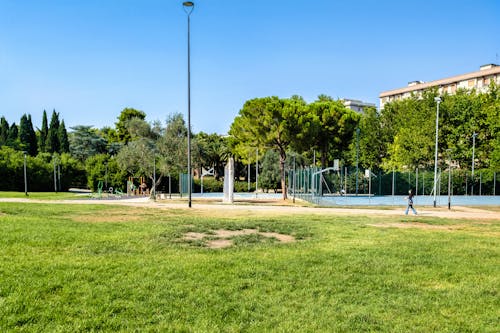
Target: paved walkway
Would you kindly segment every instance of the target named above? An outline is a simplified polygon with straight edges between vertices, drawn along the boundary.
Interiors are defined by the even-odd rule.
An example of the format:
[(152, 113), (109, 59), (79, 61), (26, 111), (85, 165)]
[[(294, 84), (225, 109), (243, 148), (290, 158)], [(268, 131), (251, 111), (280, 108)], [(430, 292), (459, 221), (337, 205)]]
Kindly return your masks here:
[[(121, 199), (117, 200), (99, 199), (55, 200), (42, 200), (19, 198), (0, 198), (0, 202), (46, 203), (49, 204), (98, 204), (121, 205), (162, 209), (178, 209), (189, 210), (196, 213), (202, 214), (207, 211), (223, 216), (262, 215), (339, 215), (346, 216), (351, 215), (374, 216), (404, 216), (404, 211), (406, 207), (398, 207), (392, 208), (384, 207), (380, 209), (366, 208), (340, 208), (306, 207), (298, 205), (294, 205), (289, 202), (275, 201), (270, 202), (269, 200), (264, 202), (255, 201), (250, 203), (223, 204), (219, 202), (213, 202), (193, 201), (191, 209), (187, 206), (187, 201), (175, 200), (165, 200), (155, 201), (151, 200), (147, 197), (138, 197), (140, 198)], [(417, 219), (421, 216), (426, 217), (435, 217), (457, 219), (480, 220), (496, 220), (500, 221), (500, 211), (493, 211), (484, 209), (467, 207), (456, 206), (449, 210), (445, 207), (416, 207), (419, 215), (415, 217), (413, 214), (407, 215)]]

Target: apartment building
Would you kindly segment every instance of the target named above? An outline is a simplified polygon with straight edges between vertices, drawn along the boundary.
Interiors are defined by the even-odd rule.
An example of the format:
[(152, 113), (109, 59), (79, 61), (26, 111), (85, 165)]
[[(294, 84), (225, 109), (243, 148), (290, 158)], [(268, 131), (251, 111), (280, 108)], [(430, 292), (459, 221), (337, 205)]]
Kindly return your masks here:
[(369, 107), (372, 107), (376, 109), (376, 105), (372, 103), (363, 102), (359, 100), (349, 99), (343, 99), (342, 101), (345, 107), (350, 109), (359, 113), (364, 113), (364, 110)]
[(380, 109), (382, 109), (386, 103), (396, 100), (408, 98), (414, 95), (419, 95), (426, 89), (437, 87), (440, 94), (448, 93), (449, 94), (454, 94), (459, 89), (475, 89), (479, 92), (486, 92), (491, 82), (496, 82), (496, 84), (500, 85), (500, 66), (496, 64), (488, 64), (480, 67), (479, 71), (469, 73), (428, 82), (418, 81), (409, 82), (407, 87), (382, 92), (379, 96), (380, 102)]

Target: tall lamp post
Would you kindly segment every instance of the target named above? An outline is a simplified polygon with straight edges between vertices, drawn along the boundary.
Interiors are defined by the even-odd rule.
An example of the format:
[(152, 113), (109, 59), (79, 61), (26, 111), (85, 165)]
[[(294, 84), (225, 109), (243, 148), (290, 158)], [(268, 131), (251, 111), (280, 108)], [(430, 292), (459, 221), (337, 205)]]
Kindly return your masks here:
[(190, 44), (190, 16), (194, 8), (194, 3), (190, 1), (184, 1), (183, 4), (183, 8), (187, 15), (187, 27), (188, 36), (187, 40), (188, 44), (188, 54), (187, 58), (188, 76), (188, 127), (187, 131), (188, 141), (187, 145), (188, 163), (188, 207), (192, 207), (192, 196), (191, 181), (192, 183), (191, 176), (192, 178), (191, 171), (191, 137), (190, 104)]
[(357, 197), (358, 193), (358, 185), (359, 181), (358, 179), (358, 175), (359, 167), (358, 169), (359, 155), (359, 139), (360, 129), (358, 126), (356, 129), (356, 191), (355, 193)]
[(448, 210), (452, 209), (451, 208), (451, 167), (452, 169), (451, 162), (451, 149), (447, 149), (446, 151), (448, 152), (449, 158), (449, 162), (448, 169), (449, 167), (448, 178)]
[(105, 166), (105, 188), (107, 191), (108, 187), (108, 164), (106, 161)]
[(156, 153), (154, 153), (153, 160), (153, 180), (152, 193), (154, 201), (156, 201)]
[(475, 140), (478, 134), (479, 133), (474, 132), (472, 137), (473, 139), (472, 159), (471, 174), (472, 179), (471, 180), (472, 183), (471, 188), (471, 195), (474, 195), (474, 177), (475, 159)]
[(434, 177), (434, 182), (433, 189), (434, 195), (433, 206), (436, 207), (436, 203), (437, 177), (437, 168), (438, 148), (438, 138), (439, 118), (439, 106), (441, 101), (441, 97), (435, 97), (435, 99), (434, 99), (437, 104), (436, 113), (436, 122), (435, 143), (435, 156)]
[(27, 152), (25, 151), (23, 151), (24, 155), (24, 179), (25, 195), (28, 196), (27, 187), (27, 171), (26, 167), (27, 161)]

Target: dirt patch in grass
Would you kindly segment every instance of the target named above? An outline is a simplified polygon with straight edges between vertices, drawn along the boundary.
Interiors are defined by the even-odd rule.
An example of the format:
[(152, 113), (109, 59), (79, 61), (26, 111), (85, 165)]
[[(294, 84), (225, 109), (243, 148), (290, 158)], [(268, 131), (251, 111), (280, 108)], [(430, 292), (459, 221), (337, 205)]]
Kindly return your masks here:
[(215, 240), (212, 240), (207, 242), (207, 247), (214, 249), (226, 248), (229, 247), (233, 245), (233, 241), (229, 239), (219, 239)]
[(137, 210), (124, 209), (126, 210), (108, 210), (105, 212), (99, 212), (92, 214), (81, 214), (70, 217), (76, 222), (94, 223), (119, 222), (127, 222), (144, 220), (145, 218), (144, 210), (139, 209)]
[(240, 236), (251, 235), (259, 235), (268, 238), (273, 238), (282, 243), (289, 243), (297, 241), (294, 236), (272, 232), (261, 232), (256, 229), (228, 230), (224, 229), (219, 229), (209, 233), (189, 232), (185, 233), (183, 239), (187, 241), (203, 241), (206, 239), (205, 243), (208, 248), (218, 249), (219, 248), (226, 248), (232, 246), (233, 242), (232, 238)]
[(189, 232), (185, 234), (184, 237), (185, 240), (201, 240), (209, 235), (206, 235), (208, 234), (193, 232)]
[(221, 238), (229, 238), (237, 236), (253, 234), (255, 234), (259, 233), (258, 230), (254, 229), (231, 230), (220, 229), (215, 231), (215, 236)]

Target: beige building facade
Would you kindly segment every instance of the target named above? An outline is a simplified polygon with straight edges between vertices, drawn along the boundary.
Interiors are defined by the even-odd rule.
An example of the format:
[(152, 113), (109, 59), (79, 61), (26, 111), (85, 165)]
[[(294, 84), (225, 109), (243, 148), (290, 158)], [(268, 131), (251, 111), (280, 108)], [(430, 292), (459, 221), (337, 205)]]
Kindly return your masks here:
[(376, 105), (372, 103), (369, 103), (358, 100), (352, 99), (343, 99), (342, 101), (345, 107), (350, 109), (359, 113), (364, 113), (365, 109), (369, 107), (372, 107), (376, 109)]
[(474, 89), (479, 92), (486, 92), (491, 82), (496, 82), (496, 84), (500, 85), (500, 66), (496, 64), (488, 64), (480, 67), (479, 71), (469, 73), (428, 82), (416, 81), (409, 82), (407, 87), (382, 92), (379, 96), (380, 102), (380, 109), (382, 109), (386, 103), (411, 97), (413, 95), (419, 96), (424, 90), (437, 87), (439, 94), (453, 94), (459, 89), (466, 89), (470, 90)]

